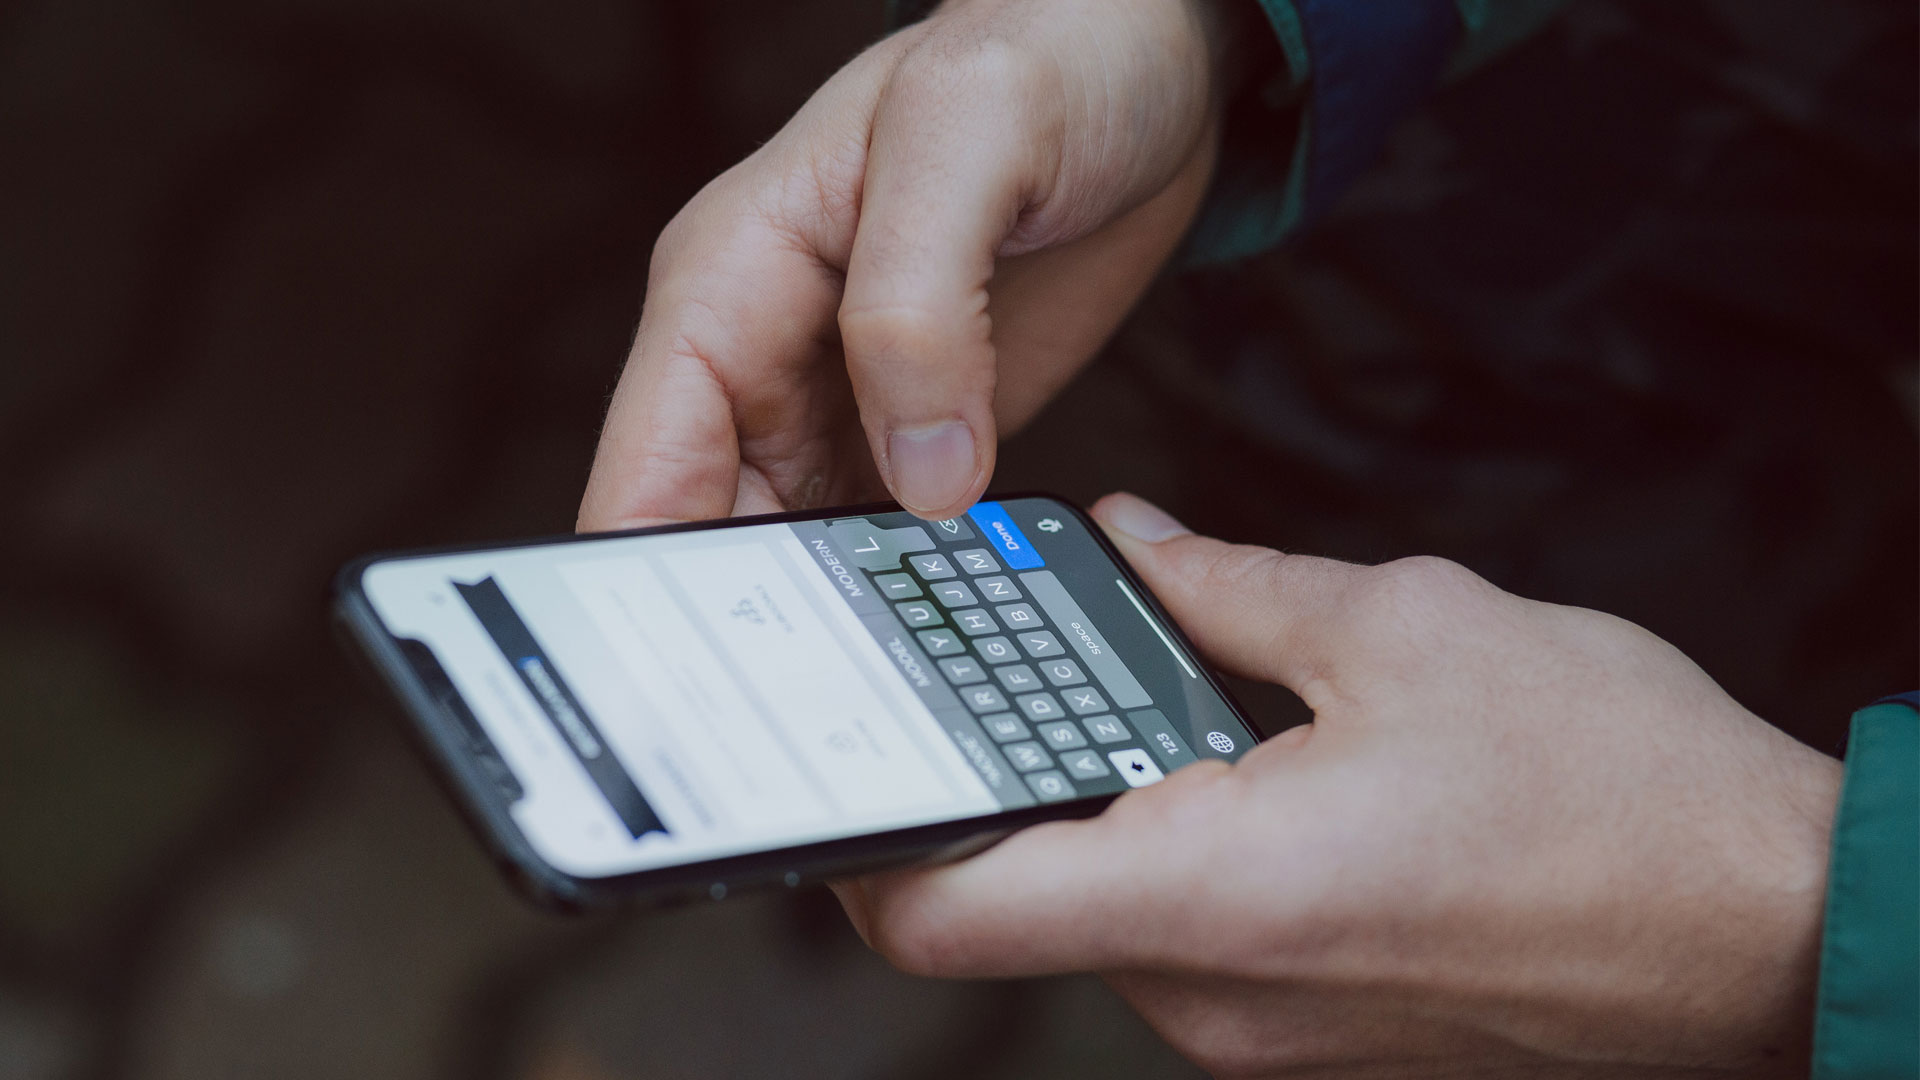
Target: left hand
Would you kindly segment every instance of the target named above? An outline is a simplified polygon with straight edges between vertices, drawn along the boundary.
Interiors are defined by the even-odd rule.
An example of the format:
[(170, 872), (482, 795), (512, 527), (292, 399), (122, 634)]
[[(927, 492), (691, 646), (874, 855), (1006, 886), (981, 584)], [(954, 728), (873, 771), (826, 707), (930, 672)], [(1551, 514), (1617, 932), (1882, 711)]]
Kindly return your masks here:
[(663, 231), (653, 252), (640, 328), (607, 416), (578, 523), (585, 531), (853, 502), (887, 490), (911, 512), (936, 520), (963, 512), (988, 486), (1000, 436), (1022, 426), (1092, 358), (1179, 243), (1204, 198), (1216, 155), (1222, 51), (1215, 0), (948, 0), (932, 17), (880, 41), (833, 76), (774, 138), (702, 190)]

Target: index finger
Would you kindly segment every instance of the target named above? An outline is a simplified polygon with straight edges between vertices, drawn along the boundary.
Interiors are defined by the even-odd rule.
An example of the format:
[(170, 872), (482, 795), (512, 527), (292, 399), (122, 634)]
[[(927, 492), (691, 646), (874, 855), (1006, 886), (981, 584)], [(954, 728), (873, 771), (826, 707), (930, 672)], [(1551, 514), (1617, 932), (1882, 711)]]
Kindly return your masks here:
[(951, 865), (877, 873), (836, 889), (865, 940), (892, 963), (910, 973), (951, 977), (1004, 977), (1118, 969), (1141, 964), (1171, 952), (1183, 911), (1194, 910), (1192, 890), (1204, 887), (1204, 837), (1173, 835), (1221, 808), (1229, 796), (1231, 767), (1212, 761), (1192, 764), (1153, 786), (1128, 792), (1097, 818), (1048, 822), (1018, 832), (986, 851)]
[(739, 447), (727, 395), (708, 366), (697, 357), (681, 353), (648, 358), (636, 355), (617, 387), (604, 424), (577, 522), (578, 531), (591, 532), (727, 516), (738, 493)]
[[(741, 499), (741, 422), (791, 429), (800, 417), (764, 415), (763, 397), (787, 398), (779, 389), (806, 376), (818, 359), (838, 304), (838, 276), (801, 243), (763, 219), (756, 208), (724, 194), (689, 218), (671, 225), (655, 255), (646, 303), (629, 360), (609, 408), (578, 521), (584, 531), (728, 517)], [(806, 453), (803, 441), (787, 438), (788, 453)]]

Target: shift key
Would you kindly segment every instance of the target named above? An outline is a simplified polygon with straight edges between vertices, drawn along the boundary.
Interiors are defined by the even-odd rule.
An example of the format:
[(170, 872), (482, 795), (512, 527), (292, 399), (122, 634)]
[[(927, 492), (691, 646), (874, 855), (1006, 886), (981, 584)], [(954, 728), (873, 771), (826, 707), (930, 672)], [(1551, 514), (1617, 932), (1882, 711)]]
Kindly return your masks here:
[(1106, 640), (1051, 571), (1040, 570), (1019, 574), (1031, 598), (1038, 602), (1058, 629), (1060, 638), (1068, 642), (1099, 681), (1104, 685), (1115, 704), (1124, 709), (1152, 705), (1152, 700)]

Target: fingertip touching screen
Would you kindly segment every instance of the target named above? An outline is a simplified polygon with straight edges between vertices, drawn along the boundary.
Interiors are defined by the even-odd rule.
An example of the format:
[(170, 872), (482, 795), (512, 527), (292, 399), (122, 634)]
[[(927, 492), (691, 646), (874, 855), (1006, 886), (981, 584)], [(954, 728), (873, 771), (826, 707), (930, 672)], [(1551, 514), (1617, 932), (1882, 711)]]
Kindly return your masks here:
[(1111, 794), (1154, 782), (1196, 758), (1237, 758), (1255, 739), (1076, 514), (1050, 498), (982, 502), (962, 517), (931, 523), (901, 511), (594, 539), (380, 560), (361, 577), (367, 600), (390, 635), (429, 650), (512, 776), (510, 814), (539, 856), (574, 877), (601, 877)]

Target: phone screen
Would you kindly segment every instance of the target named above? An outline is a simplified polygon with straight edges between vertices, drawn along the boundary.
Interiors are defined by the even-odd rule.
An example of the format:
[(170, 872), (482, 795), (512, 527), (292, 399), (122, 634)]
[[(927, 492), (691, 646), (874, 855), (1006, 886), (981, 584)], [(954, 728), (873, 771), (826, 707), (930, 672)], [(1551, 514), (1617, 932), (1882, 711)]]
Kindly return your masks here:
[(573, 877), (601, 877), (1100, 796), (1155, 782), (1197, 757), (1236, 758), (1256, 739), (1075, 510), (1049, 497), (981, 502), (963, 517), (931, 523), (900, 511), (599, 538), (375, 561), (360, 577), (364, 595), (388, 634), (432, 654), (512, 777), (510, 814), (538, 856)]

